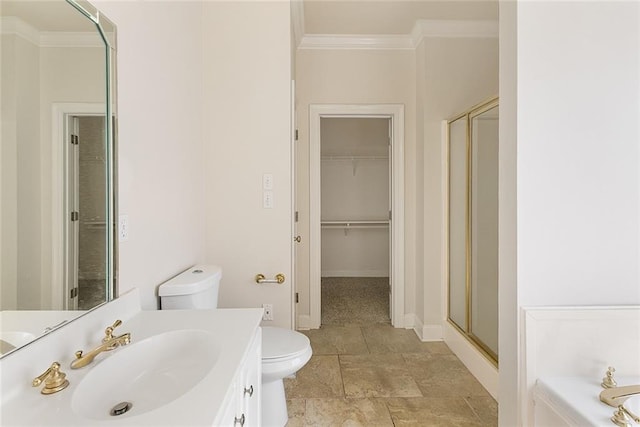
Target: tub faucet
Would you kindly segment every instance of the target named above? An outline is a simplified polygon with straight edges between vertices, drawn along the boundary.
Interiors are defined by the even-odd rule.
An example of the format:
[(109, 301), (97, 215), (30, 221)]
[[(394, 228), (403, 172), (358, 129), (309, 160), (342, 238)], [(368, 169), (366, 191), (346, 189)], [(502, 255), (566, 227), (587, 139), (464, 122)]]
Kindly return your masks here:
[(617, 407), (624, 404), (626, 400), (633, 396), (640, 395), (640, 384), (636, 385), (620, 386), (608, 388), (603, 390), (600, 394), (600, 400), (605, 403), (613, 407)]
[(101, 344), (97, 347), (85, 354), (80, 350), (75, 353), (76, 359), (71, 362), (71, 368), (76, 369), (81, 368), (91, 363), (97, 355), (105, 351), (110, 351), (118, 347), (126, 345), (130, 343), (130, 333), (126, 333), (118, 336), (113, 336), (113, 330), (122, 323), (121, 320), (117, 320), (114, 324), (105, 329), (105, 336), (103, 339)]
[(632, 419), (636, 423), (640, 423), (640, 417), (630, 411), (624, 407), (624, 403), (631, 397), (640, 395), (640, 385), (632, 385), (628, 386), (620, 386), (607, 388), (600, 393), (600, 400), (605, 403), (617, 409), (614, 414), (610, 419), (616, 426), (625, 427), (631, 425)]

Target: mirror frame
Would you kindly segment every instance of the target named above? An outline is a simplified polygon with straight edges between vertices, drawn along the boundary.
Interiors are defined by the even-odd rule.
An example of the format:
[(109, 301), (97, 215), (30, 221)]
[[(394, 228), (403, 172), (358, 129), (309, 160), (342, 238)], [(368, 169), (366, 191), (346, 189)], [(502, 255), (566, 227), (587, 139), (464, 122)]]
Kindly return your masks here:
[[(105, 234), (106, 256), (105, 263), (105, 302), (85, 311), (81, 312), (70, 310), (71, 318), (60, 323), (47, 328), (32, 340), (5, 353), (0, 355), (0, 359), (12, 354), (45, 336), (52, 331), (63, 327), (67, 324), (76, 320), (95, 309), (116, 298), (118, 290), (116, 255), (117, 248), (116, 233), (116, 216), (117, 208), (116, 185), (116, 155), (117, 151), (116, 142), (117, 127), (116, 104), (116, 50), (117, 30), (116, 25), (87, 0), (62, 0), (94, 24), (97, 32), (104, 44), (104, 55), (105, 79), (104, 83), (105, 103), (104, 115), (105, 169), (105, 204), (106, 208), (105, 223)], [(61, 266), (55, 265), (56, 261), (54, 255), (54, 275)]]

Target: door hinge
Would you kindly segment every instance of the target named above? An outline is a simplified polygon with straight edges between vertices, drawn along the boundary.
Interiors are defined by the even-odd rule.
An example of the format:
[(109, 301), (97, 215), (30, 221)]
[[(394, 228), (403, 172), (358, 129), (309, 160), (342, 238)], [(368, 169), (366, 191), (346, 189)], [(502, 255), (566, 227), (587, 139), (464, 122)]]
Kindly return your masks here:
[(76, 287), (77, 288), (72, 288), (70, 291), (70, 298), (72, 299), (77, 297), (78, 295), (78, 288)]
[(297, 211), (295, 211), (294, 216), (294, 221), (297, 222), (299, 221), (299, 212)]
[(298, 129), (295, 129), (294, 137), (295, 141), (298, 141), (299, 137), (299, 133)]
[(73, 135), (72, 133), (71, 138), (71, 144), (75, 145), (79, 145), (79, 139), (78, 135)]
[(74, 222), (79, 220), (79, 212), (75, 211), (72, 211), (71, 214), (71, 221)]
[(389, 210), (388, 215), (388, 219), (391, 220), (392, 220), (392, 212), (393, 211)]
[(299, 303), (299, 293), (296, 292), (295, 295), (295, 302), (298, 303)]

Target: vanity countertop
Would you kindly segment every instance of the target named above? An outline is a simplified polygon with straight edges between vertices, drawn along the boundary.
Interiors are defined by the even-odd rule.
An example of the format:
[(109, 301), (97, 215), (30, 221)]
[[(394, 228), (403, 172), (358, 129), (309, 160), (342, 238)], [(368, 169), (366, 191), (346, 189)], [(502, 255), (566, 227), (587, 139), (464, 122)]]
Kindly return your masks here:
[[(101, 316), (98, 309), (16, 352), (0, 360), (2, 372), (2, 406), (0, 421), (3, 426), (18, 425), (75, 425), (79, 426), (98, 425), (212, 425), (238, 370), (245, 354), (260, 324), (263, 309), (172, 310), (168, 311), (142, 311), (133, 309), (116, 313), (124, 321), (113, 334), (131, 332), (131, 342), (128, 346), (98, 355), (92, 363), (81, 369), (69, 369), (76, 350), (82, 349), (87, 351), (99, 344), (104, 334), (104, 328), (116, 319), (114, 312), (108, 312)], [(173, 400), (165, 403), (156, 409), (139, 414), (135, 412), (135, 403), (129, 414), (101, 419), (83, 416), (77, 409), (76, 392), (84, 378), (103, 363), (148, 338), (169, 332), (184, 330), (204, 331), (216, 341), (216, 361), (191, 388)], [(39, 387), (31, 387), (31, 381), (56, 360), (62, 365), (61, 370), (66, 374), (70, 384), (66, 389), (51, 395), (42, 395)], [(184, 355), (188, 354), (191, 348), (184, 348)], [(91, 326), (86, 330), (82, 321)], [(117, 359), (127, 361), (124, 356)], [(102, 326), (96, 330), (96, 323)], [(181, 353), (177, 352), (178, 361)]]

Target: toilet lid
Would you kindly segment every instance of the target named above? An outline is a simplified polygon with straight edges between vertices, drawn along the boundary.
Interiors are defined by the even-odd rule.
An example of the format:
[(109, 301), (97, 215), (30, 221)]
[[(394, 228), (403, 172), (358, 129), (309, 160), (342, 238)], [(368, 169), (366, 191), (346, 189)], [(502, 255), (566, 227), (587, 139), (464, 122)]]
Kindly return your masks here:
[(271, 327), (262, 327), (262, 359), (273, 359), (293, 356), (306, 350), (310, 345), (309, 339), (304, 335), (298, 332), (283, 328)]

